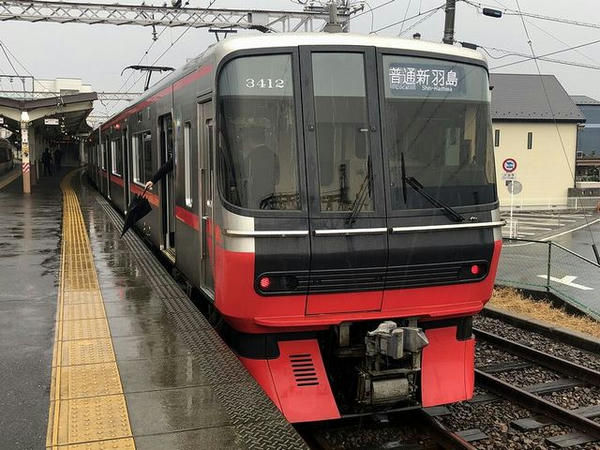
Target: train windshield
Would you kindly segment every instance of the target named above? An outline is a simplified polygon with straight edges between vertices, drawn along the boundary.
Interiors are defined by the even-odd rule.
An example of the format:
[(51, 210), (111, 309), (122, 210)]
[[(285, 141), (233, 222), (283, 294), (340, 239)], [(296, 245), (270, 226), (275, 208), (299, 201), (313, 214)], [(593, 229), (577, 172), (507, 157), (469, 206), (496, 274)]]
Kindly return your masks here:
[(484, 68), (461, 63), (422, 58), (392, 55), (383, 55), (382, 80), (384, 84), (383, 113), (383, 126), (384, 158), (388, 163), (391, 208), (397, 210), (432, 208), (431, 203), (405, 180), (411, 177), (423, 186), (424, 192), (449, 206), (475, 205), (494, 202), (496, 197), (489, 108), (488, 78)]
[(296, 117), (291, 54), (241, 57), (230, 61), (221, 72), (219, 82), (220, 140), (220, 192), (230, 204), (247, 209), (280, 210), (300, 210), (298, 171)]

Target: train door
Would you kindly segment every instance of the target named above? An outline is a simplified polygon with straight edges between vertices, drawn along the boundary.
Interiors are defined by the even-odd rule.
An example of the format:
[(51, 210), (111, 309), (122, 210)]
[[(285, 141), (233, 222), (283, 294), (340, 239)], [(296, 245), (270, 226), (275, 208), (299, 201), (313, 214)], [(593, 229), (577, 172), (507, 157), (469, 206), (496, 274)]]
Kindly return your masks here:
[(379, 134), (375, 49), (358, 48), (343, 52), (334, 48), (322, 50), (303, 48), (301, 52), (302, 83), (304, 104), (304, 128), (309, 199), (309, 216), (311, 243), (310, 283), (306, 314), (380, 310), (382, 301), (387, 261), (387, 234), (382, 174), (381, 144)]
[[(175, 185), (174, 181), (175, 169), (173, 166), (173, 170), (166, 174), (161, 183), (161, 203), (163, 234), (163, 249), (173, 260), (175, 255)], [(159, 144), (160, 166), (164, 165), (170, 158), (174, 158), (173, 135), (173, 124), (171, 114), (167, 114), (159, 118)]]
[(214, 255), (214, 242), (212, 238), (213, 212), (214, 161), (213, 106), (212, 101), (208, 101), (198, 104), (198, 134), (199, 132), (198, 147), (199, 152), (198, 156), (200, 181), (198, 185), (199, 187), (200, 208), (199, 213), (201, 217), (200, 243), (201, 267), (201, 287), (211, 294), (214, 293), (214, 285), (213, 276), (210, 264), (211, 255)]
[(130, 182), (131, 178), (130, 169), (130, 160), (128, 140), (129, 138), (128, 133), (128, 129), (124, 127), (123, 131), (121, 148), (122, 148), (123, 155), (122, 159), (123, 163), (123, 174), (124, 206), (123, 210), (127, 210), (129, 204), (130, 198)]

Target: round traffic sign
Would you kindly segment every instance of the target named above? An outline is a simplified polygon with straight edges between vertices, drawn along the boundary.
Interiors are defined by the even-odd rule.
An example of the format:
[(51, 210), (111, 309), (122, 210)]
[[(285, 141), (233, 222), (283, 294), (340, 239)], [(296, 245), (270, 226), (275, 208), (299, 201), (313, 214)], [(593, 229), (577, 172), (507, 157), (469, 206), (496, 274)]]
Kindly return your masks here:
[(515, 159), (511, 158), (508, 158), (503, 161), (502, 166), (505, 172), (510, 173), (514, 172), (515, 171), (517, 167), (517, 163)]
[(507, 183), (508, 192), (514, 195), (518, 195), (522, 190), (523, 188), (523, 184), (516, 180), (509, 180)]

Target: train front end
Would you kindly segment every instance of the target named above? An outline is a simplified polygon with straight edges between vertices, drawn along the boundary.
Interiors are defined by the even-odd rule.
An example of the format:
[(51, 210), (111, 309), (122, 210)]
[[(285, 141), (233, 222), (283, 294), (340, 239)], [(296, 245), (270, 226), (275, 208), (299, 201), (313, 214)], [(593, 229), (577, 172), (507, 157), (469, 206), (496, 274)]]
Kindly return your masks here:
[(228, 338), (245, 365), (291, 422), (331, 419), (352, 412), (391, 407), (432, 406), (471, 398), (474, 378), (474, 342), (471, 331), (472, 316), (480, 311), (491, 295), (501, 247), (500, 225), (491, 137), (490, 94), (486, 64), (478, 53), (446, 45), (362, 36), (321, 34), (278, 36), (279, 48), (264, 37), (232, 41), (217, 70), (217, 134), (216, 173), (218, 196), (211, 232), (216, 306), (229, 324)]

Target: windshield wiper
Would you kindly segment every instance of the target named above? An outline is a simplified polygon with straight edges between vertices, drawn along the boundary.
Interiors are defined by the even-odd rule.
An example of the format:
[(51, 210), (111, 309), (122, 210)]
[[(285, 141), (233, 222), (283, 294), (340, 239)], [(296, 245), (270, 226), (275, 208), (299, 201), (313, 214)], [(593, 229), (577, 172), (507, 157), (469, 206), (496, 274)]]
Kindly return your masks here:
[(346, 224), (349, 225), (353, 224), (356, 220), (356, 218), (363, 208), (365, 204), (368, 197), (370, 197), (370, 193), (372, 182), (372, 176), (371, 157), (369, 156), (367, 163), (367, 173), (352, 204), (351, 211), (350, 215), (346, 219)]
[(404, 159), (404, 155), (402, 151), (401, 156), (401, 164), (402, 180), (403, 196), (405, 204), (407, 203), (406, 184), (408, 184), (418, 193), (435, 206), (443, 210), (444, 213), (450, 218), (456, 222), (464, 222), (466, 218), (449, 206), (429, 194), (424, 190), (424, 186), (415, 178), (406, 176)]

